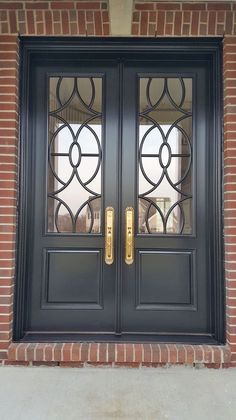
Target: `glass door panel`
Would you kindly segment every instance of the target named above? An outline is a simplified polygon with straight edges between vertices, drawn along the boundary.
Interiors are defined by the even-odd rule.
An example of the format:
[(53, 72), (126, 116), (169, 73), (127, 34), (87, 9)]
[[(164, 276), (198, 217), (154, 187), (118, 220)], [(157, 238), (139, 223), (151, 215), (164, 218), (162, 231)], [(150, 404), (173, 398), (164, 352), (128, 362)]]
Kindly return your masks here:
[(192, 234), (192, 229), (192, 100), (192, 79), (188, 78), (158, 77), (144, 77), (139, 79), (139, 145), (138, 206), (138, 232), (144, 234)]
[(103, 119), (102, 98), (102, 78), (90, 77), (49, 77), (49, 92), (50, 96), (49, 103), (48, 126), (49, 130), (48, 139), (48, 232), (83, 234), (101, 233), (101, 201), (102, 179), (102, 148), (103, 140), (102, 123)]

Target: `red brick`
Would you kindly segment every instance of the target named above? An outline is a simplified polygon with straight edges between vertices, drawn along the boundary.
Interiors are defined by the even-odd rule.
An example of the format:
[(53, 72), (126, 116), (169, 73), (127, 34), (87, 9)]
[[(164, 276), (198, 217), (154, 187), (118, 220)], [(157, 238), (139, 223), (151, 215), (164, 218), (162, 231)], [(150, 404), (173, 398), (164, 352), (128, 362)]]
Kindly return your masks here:
[(199, 363), (203, 362), (203, 351), (201, 346), (194, 346), (195, 356), (195, 362), (198, 362)]
[(93, 362), (97, 362), (98, 360), (97, 354), (98, 352), (98, 344), (96, 343), (91, 343), (90, 348), (89, 356), (88, 361)]
[(125, 362), (117, 362), (116, 361), (115, 366), (119, 367), (134, 368), (139, 368), (140, 364), (138, 363), (132, 362), (134, 363), (130, 362), (126, 363), (127, 362), (123, 363)]
[(37, 30), (36, 31), (38, 35), (40, 35), (44, 34), (44, 24), (42, 23), (37, 23), (36, 28), (37, 26)]
[(61, 27), (61, 22), (57, 22), (59, 23), (54, 23), (53, 26), (53, 34), (56, 35), (61, 35), (62, 30)]
[(79, 1), (81, 2), (77, 2), (76, 7), (77, 9), (82, 10), (92, 9), (95, 10), (100, 9), (100, 2), (87, 2)]
[(117, 362), (121, 363), (125, 361), (125, 357), (124, 344), (117, 344), (116, 349), (117, 347)]
[(0, 20), (1, 22), (6, 21), (7, 21), (7, 12), (5, 11), (1, 11), (0, 14)]
[(84, 11), (80, 11), (78, 14), (78, 18), (79, 30), (79, 34), (84, 35), (86, 34), (85, 25), (85, 13)]
[(31, 343), (27, 349), (27, 361), (32, 361), (34, 360), (34, 356), (35, 344), (32, 343), (32, 345)]
[(134, 357), (133, 344), (125, 344), (125, 361), (129, 363), (133, 363), (134, 361)]
[(206, 35), (207, 33), (207, 25), (205, 24), (200, 24), (200, 30), (199, 31), (200, 35)]
[(194, 362), (194, 351), (193, 346), (187, 345), (189, 346), (185, 346), (187, 355), (186, 354), (186, 359), (185, 363), (192, 365)]
[(180, 35), (181, 33), (181, 26), (182, 18), (182, 14), (181, 12), (177, 12), (175, 13), (174, 28), (174, 34), (176, 35)]
[(72, 360), (70, 361), (75, 362), (80, 362), (80, 354), (81, 344), (79, 343), (73, 343), (72, 348)]
[(141, 363), (143, 360), (142, 353), (143, 355), (143, 345), (141, 344), (135, 344), (134, 349), (134, 361), (137, 362)]
[(94, 13), (95, 29), (95, 34), (98, 35), (102, 35), (102, 25), (101, 12), (99, 11), (95, 11)]
[(7, 358), (7, 350), (1, 350), (0, 353), (0, 360), (8, 359)]
[(15, 33), (17, 32), (17, 28), (16, 15), (15, 11), (10, 11), (9, 14), (10, 30), (11, 33)]
[(99, 359), (98, 357), (99, 362), (107, 362), (107, 346), (109, 346), (105, 343), (100, 343), (99, 348)]
[(218, 363), (204, 363), (204, 366), (207, 368), (214, 369), (218, 369), (222, 366)]
[(52, 34), (52, 15), (51, 11), (45, 11), (45, 20), (46, 30), (46, 34)]
[(68, 368), (82, 368), (84, 367), (84, 363), (80, 362), (59, 362), (59, 366), (61, 367)]
[(61, 20), (61, 15), (60, 11), (56, 10), (53, 10), (52, 14), (53, 22), (60, 22)]
[(179, 3), (168, 3), (164, 2), (166, 3), (156, 3), (156, 9), (159, 10), (171, 10), (175, 11), (176, 10), (180, 10), (181, 6)]
[(138, 10), (143, 10), (141, 11), (145, 10), (145, 11), (149, 10), (153, 10), (154, 8), (154, 3), (143, 3), (145, 4), (140, 3), (136, 3), (135, 5), (135, 9)]
[(72, 357), (72, 344), (70, 343), (65, 343), (63, 347), (62, 354), (62, 360), (65, 362), (71, 361)]
[(223, 11), (218, 11), (217, 14), (217, 22), (220, 23), (224, 23), (225, 21), (225, 12)]
[(68, 13), (67, 11), (63, 11), (61, 12), (62, 16), (62, 30), (63, 34), (69, 34), (69, 24)]
[(35, 30), (34, 17), (33, 11), (27, 11), (27, 20), (28, 32), (29, 36), (31, 33), (31, 35), (35, 34)]
[(224, 40), (224, 43), (225, 45), (230, 44), (236, 44), (236, 36), (226, 36)]
[(207, 5), (207, 9), (210, 10), (231, 10), (231, 3), (223, 3), (223, 1), (220, 3), (208, 3)]
[(39, 366), (54, 367), (59, 366), (59, 363), (57, 362), (53, 362), (37, 361), (33, 361), (32, 364), (34, 366), (41, 367)]
[(226, 34), (232, 34), (233, 22), (233, 14), (230, 12), (226, 12), (226, 16), (225, 31)]
[(151, 344), (153, 359), (152, 357), (152, 362), (157, 363), (159, 363), (161, 360), (160, 348), (158, 344)]
[(85, 34), (88, 35), (93, 35), (95, 34), (95, 30), (94, 25), (93, 23), (88, 23), (87, 25)]
[(0, 2), (0, 9), (7, 10), (12, 9), (16, 10), (17, 9), (23, 9), (23, 3), (21, 2), (17, 2), (11, 3), (10, 1), (8, 2)]
[(61, 361), (62, 359), (62, 350), (63, 344), (61, 343), (56, 343), (55, 347), (54, 348), (54, 361)]
[(212, 11), (210, 12), (209, 12), (208, 29), (208, 34), (211, 35), (211, 34), (213, 35), (215, 34), (216, 26), (216, 12)]
[(94, 16), (92, 11), (86, 11), (85, 14), (87, 23), (88, 22), (93, 22), (93, 18)]
[(165, 17), (165, 13), (162, 11), (160, 11), (159, 13), (158, 11), (157, 27), (157, 35), (164, 35)]
[(197, 4), (196, 2), (196, 4), (188, 3), (187, 4), (183, 3), (182, 5), (182, 9), (185, 10), (189, 10), (194, 11), (198, 10), (198, 11), (202, 10), (206, 10), (206, 5), (205, 3), (201, 3)]
[(78, 34), (78, 30), (77, 23), (71, 23), (70, 25), (71, 35), (77, 35)]
[(37, 10), (36, 13), (36, 21), (39, 22), (43, 21), (43, 14), (41, 10)]
[(11, 361), (5, 360), (4, 363), (4, 365), (9, 366), (29, 366), (29, 362), (25, 361)]
[(198, 31), (199, 19), (199, 12), (193, 12), (192, 15), (192, 21), (191, 34), (194, 35), (198, 35)]
[(113, 365), (113, 363), (111, 362), (102, 362), (104, 363), (96, 362), (87, 362), (88, 367), (89, 366), (98, 367), (112, 367)]
[(115, 344), (113, 343), (109, 343), (108, 346), (108, 362), (111, 363), (114, 361), (115, 361)]
[(86, 362), (88, 361), (88, 357), (89, 345), (88, 343), (82, 343), (81, 346), (81, 360), (82, 362)]
[(107, 11), (103, 11), (102, 14), (102, 21), (105, 22), (109, 23), (109, 15)]
[(140, 34), (143, 35), (147, 35), (148, 21), (148, 13), (146, 12), (142, 12), (141, 16), (140, 25)]
[(139, 34), (139, 24), (133, 23), (132, 26), (132, 32), (131, 30), (132, 35), (134, 35), (138, 36)]
[[(48, 2), (44, 2), (36, 3), (28, 2), (30, 3), (25, 3), (25, 8), (28, 9), (47, 9), (49, 8), (49, 4)], [(50, 4), (53, 5), (53, 2)]]
[(66, 9), (66, 10), (70, 9), (74, 9), (74, 3), (69, 1), (70, 2), (58, 2), (54, 1), (52, 2), (51, 3), (51, 9)]
[(157, 13), (155, 12), (151, 12), (153, 11), (149, 12), (149, 22), (156, 22), (157, 20)]
[(165, 29), (165, 35), (172, 35), (173, 27), (173, 25), (171, 24), (166, 24)]
[(200, 11), (200, 21), (203, 23), (207, 23), (207, 21), (208, 13), (205, 11)]
[(148, 27), (148, 35), (150, 36), (154, 36), (156, 33), (156, 25), (154, 24), (149, 24)]
[(110, 28), (109, 24), (105, 23), (103, 25), (103, 35), (107, 36), (110, 35)]
[(8, 23), (4, 22), (6, 23), (2, 23), (1, 26), (1, 33), (4, 34), (9, 33), (9, 27)]

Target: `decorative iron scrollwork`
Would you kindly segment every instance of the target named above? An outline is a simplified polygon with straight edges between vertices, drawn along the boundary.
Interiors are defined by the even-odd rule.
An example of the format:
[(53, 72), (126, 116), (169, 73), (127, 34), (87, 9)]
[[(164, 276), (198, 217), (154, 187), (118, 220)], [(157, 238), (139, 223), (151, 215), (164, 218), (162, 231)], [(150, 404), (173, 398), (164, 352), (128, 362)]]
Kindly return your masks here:
[[(139, 233), (176, 234), (191, 233), (192, 227), (192, 212), (191, 208), (192, 192), (192, 145), (191, 141), (192, 119), (192, 79), (161, 77), (163, 78), (140, 78), (139, 145)], [(188, 93), (186, 89), (186, 82), (188, 86)]]
[(89, 233), (99, 233), (101, 217), (101, 193), (94, 188), (94, 186), (101, 190), (101, 173), (102, 153), (101, 140), (102, 132), (101, 127), (102, 123), (101, 98), (102, 93), (101, 78), (63, 77), (52, 77), (50, 81), (49, 137), (48, 154), (48, 163), (49, 167), (48, 180), (48, 232)]

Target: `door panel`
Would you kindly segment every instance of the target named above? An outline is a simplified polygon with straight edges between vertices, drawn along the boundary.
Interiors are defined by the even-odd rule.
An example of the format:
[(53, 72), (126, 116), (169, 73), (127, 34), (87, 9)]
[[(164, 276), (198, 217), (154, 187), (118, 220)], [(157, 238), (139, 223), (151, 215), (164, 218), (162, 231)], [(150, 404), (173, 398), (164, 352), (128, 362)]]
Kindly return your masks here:
[(135, 231), (135, 263), (129, 266), (123, 263), (123, 298), (124, 302), (123, 327), (127, 333), (138, 332), (142, 334), (208, 334), (210, 330), (210, 305), (208, 265), (206, 260), (208, 245), (207, 222), (207, 180), (209, 176), (207, 164), (207, 133), (206, 129), (207, 107), (207, 72), (201, 64), (179, 64), (176, 60), (174, 69), (167, 63), (144, 64), (126, 63), (124, 73), (127, 87), (124, 93), (123, 154), (123, 215), (127, 206), (134, 207), (136, 216)]
[(117, 116), (118, 78), (115, 64), (111, 62), (106, 66), (79, 60), (77, 63), (60, 65), (50, 64), (44, 66), (38, 62), (34, 63), (31, 82), (41, 94), (31, 94), (33, 136), (31, 154), (34, 165), (32, 169), (33, 178), (31, 219), (32, 229), (29, 256), (31, 262), (29, 284), (28, 334), (39, 331), (74, 332), (115, 332), (115, 310), (116, 262), (109, 266), (104, 263), (104, 213), (106, 207), (111, 206), (117, 211), (117, 171), (118, 123)]

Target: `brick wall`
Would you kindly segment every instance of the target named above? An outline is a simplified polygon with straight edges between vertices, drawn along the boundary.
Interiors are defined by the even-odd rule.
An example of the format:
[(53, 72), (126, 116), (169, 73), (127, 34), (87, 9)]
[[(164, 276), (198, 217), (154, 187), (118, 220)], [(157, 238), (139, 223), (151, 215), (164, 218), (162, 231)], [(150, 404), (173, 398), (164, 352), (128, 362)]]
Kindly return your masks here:
[(136, 1), (134, 5), (132, 27), (132, 35), (146, 36), (222, 36), (224, 43), (224, 175), (225, 194), (224, 198), (225, 254), (227, 346), (214, 346), (117, 344), (78, 344), (74, 343), (60, 344), (22, 344), (12, 343), (13, 300), (16, 238), (16, 208), (18, 161), (18, 74), (19, 54), (18, 35), (109, 35), (109, 19), (108, 2), (104, 0), (84, 1), (49, 1), (43, 0), (11, 1), (0, 3), (0, 359), (6, 363), (20, 363), (24, 364), (35, 363), (73, 364), (79, 366), (85, 363), (147, 365), (155, 365), (169, 363), (201, 363), (217, 366), (227, 366), (231, 363), (236, 363), (236, 192), (235, 184), (236, 180), (236, 4), (232, 2), (213, 3), (145, 2)]
[(109, 25), (108, 0), (82, 1), (36, 1), (32, 0), (23, 2), (17, 1), (0, 2), (0, 34), (17, 33), (21, 35), (94, 35), (98, 36), (109, 35)]
[(222, 1), (222, 3), (192, 2), (187, 3), (175, 2), (147, 2), (135, 1), (132, 22), (132, 34), (138, 36), (197, 36), (215, 36), (232, 35), (236, 34), (236, 3), (232, 2)]

